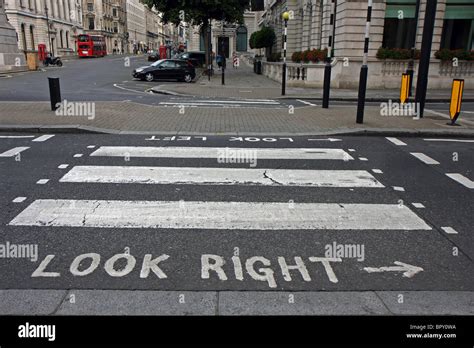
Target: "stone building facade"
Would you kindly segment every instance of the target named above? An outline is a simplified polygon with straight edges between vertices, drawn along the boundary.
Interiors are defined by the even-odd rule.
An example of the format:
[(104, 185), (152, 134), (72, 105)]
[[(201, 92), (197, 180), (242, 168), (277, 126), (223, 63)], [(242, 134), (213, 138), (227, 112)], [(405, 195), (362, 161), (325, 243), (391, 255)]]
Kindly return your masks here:
[(136, 53), (141, 52), (145, 49), (147, 40), (146, 29), (146, 20), (145, 5), (139, 0), (126, 0), (127, 23), (127, 27), (129, 35), (128, 44), (130, 53)]
[(127, 39), (126, 35), (127, 31), (126, 23), (126, 0), (83, 0), (84, 26), (85, 33), (93, 35), (101, 35), (105, 37), (108, 54), (119, 53), (125, 53), (127, 49)]
[[(6, 0), (5, 8), (5, 12), (11, 25), (14, 27), (18, 36), (18, 44), (21, 51), (38, 50), (38, 44), (45, 44), (48, 51), (53, 53), (58, 56), (72, 55), (76, 54), (77, 48), (77, 36), (83, 32), (82, 11), (82, 3), (78, 0)], [(49, 28), (50, 41), (48, 37), (48, 30)]]

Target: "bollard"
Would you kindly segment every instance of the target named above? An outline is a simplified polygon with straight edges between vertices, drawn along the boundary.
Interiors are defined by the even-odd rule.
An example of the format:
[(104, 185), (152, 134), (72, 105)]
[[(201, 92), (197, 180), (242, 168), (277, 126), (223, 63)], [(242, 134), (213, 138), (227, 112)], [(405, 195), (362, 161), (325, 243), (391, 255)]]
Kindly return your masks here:
[(55, 112), (58, 108), (58, 103), (61, 103), (60, 85), (59, 78), (55, 77), (48, 77), (51, 105), (51, 110)]

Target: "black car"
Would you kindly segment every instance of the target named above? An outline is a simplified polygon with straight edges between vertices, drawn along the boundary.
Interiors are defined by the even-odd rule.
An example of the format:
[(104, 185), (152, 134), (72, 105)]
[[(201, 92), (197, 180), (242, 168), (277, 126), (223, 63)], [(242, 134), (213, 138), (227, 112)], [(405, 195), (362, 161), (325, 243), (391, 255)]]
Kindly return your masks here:
[(158, 60), (160, 59), (160, 55), (159, 52), (155, 51), (153, 51), (148, 54), (148, 61), (153, 61), (153, 62)]
[(196, 52), (185, 52), (179, 55), (178, 57), (179, 59), (188, 60), (192, 62), (194, 66), (201, 66), (205, 65), (206, 56), (205, 52), (202, 52), (198, 51)]
[(193, 81), (196, 75), (194, 66), (190, 62), (179, 59), (165, 59), (163, 60), (159, 60), (148, 66), (138, 68), (133, 71), (133, 77), (148, 81), (150, 82), (156, 79), (165, 80), (177, 80), (189, 83)]

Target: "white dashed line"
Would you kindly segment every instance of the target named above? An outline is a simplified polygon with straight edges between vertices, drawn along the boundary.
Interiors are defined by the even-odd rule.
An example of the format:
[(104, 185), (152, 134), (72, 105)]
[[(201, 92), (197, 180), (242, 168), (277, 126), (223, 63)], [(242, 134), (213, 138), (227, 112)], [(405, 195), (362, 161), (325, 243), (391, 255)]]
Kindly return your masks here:
[(47, 183), (48, 181), (49, 183), (49, 179), (41, 179), (37, 181), (37, 184), (43, 185)]
[(458, 232), (451, 227), (441, 227), (442, 230), (448, 234), (458, 234)]
[(462, 175), (458, 173), (447, 173), (446, 175), (452, 179), (456, 181), (466, 187), (470, 189), (474, 189), (474, 182)]
[(318, 105), (302, 100), (298, 99), (296, 100), (304, 104), (311, 106), (316, 106)]
[(79, 158), (83, 156), (83, 154), (76, 154), (72, 157), (77, 158)]
[(70, 165), (66, 164), (62, 164), (58, 166), (58, 169), (65, 169)]
[(406, 146), (407, 144), (402, 141), (399, 140), (399, 139), (392, 137), (387, 137), (385, 138), (394, 144), (398, 146)]
[(426, 207), (422, 204), (420, 203), (412, 203), (412, 205), (416, 208), (421, 208), (419, 209), (424, 208)]
[(439, 162), (428, 156), (422, 153), (411, 152), (410, 154), (417, 158), (421, 161), (427, 164), (435, 165), (440, 164)]
[(0, 154), (0, 157), (13, 157), (26, 150), (30, 148), (28, 147), (18, 147), (11, 149)]
[(364, 157), (359, 157), (359, 160), (364, 161), (368, 161), (368, 159)]
[(92, 149), (96, 147), (95, 145), (91, 145), (87, 146), (88, 149)]
[(37, 138), (32, 140), (34, 142), (42, 142), (46, 141), (51, 138), (55, 136), (53, 135), (43, 135)]
[(393, 189), (396, 191), (400, 191), (404, 192), (405, 190), (403, 187), (393, 186)]
[(383, 171), (379, 169), (372, 169), (373, 172), (379, 174), (383, 174)]
[(20, 203), (26, 200), (26, 197), (18, 197), (14, 199), (13, 202), (14, 203)]
[(348, 149), (349, 152), (354, 152), (357, 150), (353, 149)]
[(0, 136), (1, 139), (5, 138), (12, 139), (16, 139), (29, 138), (33, 138), (36, 136)]

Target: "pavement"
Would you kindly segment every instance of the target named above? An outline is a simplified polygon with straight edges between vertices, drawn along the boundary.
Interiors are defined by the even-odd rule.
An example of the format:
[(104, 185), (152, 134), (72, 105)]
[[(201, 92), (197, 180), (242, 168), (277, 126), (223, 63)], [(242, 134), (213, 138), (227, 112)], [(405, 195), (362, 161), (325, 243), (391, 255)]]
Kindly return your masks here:
[[(329, 137), (287, 136), (272, 137), (141, 135), (4, 133), (0, 136), (1, 228), (3, 245), (31, 246), (31, 254), (4, 255), (0, 267), (0, 315), (78, 315), (82, 314), (111, 315), (230, 315), (339, 314), (344, 315), (447, 314), (474, 315), (474, 248), (472, 232), (472, 140), (462, 139), (399, 137), (395, 138), (348, 136)], [(231, 161), (231, 152), (219, 155), (225, 149), (252, 155), (244, 161)]]

